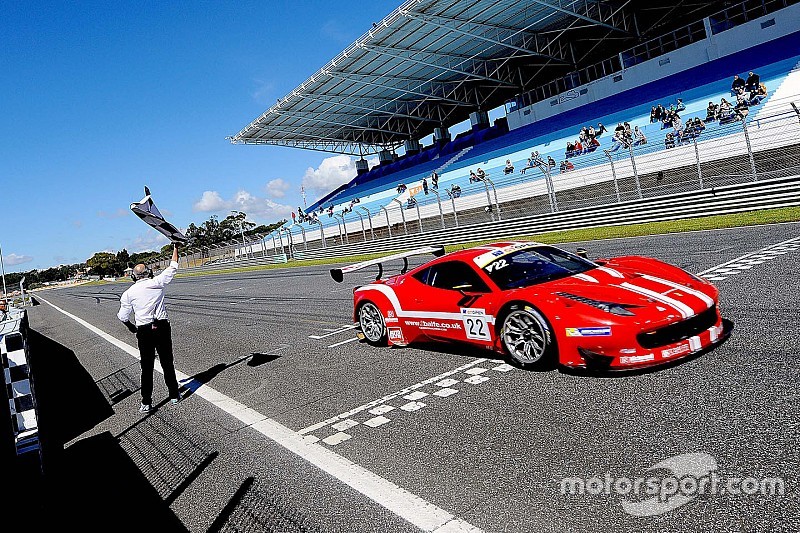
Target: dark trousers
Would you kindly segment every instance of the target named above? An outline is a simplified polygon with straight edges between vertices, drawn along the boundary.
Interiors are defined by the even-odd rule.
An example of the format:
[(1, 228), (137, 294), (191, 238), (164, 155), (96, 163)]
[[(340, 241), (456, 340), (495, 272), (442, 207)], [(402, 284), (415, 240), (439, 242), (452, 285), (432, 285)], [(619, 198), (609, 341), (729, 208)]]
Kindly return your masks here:
[(179, 398), (179, 390), (174, 367), (170, 323), (166, 320), (158, 320), (150, 324), (137, 327), (137, 338), (141, 359), (142, 374), (141, 379), (141, 386), (142, 404), (152, 404), (153, 375), (155, 356), (157, 351), (163, 370), (165, 382), (169, 391), (169, 398)]

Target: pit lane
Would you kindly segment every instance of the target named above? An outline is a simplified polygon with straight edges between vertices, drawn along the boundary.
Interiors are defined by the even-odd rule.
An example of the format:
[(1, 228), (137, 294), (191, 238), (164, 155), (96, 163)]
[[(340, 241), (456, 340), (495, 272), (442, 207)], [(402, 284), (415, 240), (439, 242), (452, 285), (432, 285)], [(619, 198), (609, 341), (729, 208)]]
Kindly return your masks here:
[[(734, 259), (800, 235), (800, 224), (780, 225), (568, 244), (565, 248), (586, 247), (592, 257), (638, 254), (659, 258), (695, 272), (716, 268), (723, 314), (737, 323), (733, 338), (713, 353), (656, 372), (618, 377), (598, 378), (555, 372), (530, 373), (509, 367), (485, 351), (451, 346), (375, 349), (355, 341), (351, 320), (351, 287), (370, 279), (360, 272), (339, 285), (332, 282), (325, 266), (174, 280), (167, 293), (176, 346), (176, 368), (298, 432), (486, 531), (635, 529), (644, 530), (735, 528), (745, 524), (757, 530), (798, 523), (797, 485), (798, 455), (797, 360), (792, 354), (798, 344), (796, 294), (800, 294), (795, 265), (799, 252), (775, 253), (742, 269), (719, 267)], [(672, 455), (701, 451), (714, 456), (721, 470), (746, 475), (778, 475), (786, 480), (786, 498), (703, 497), (667, 514), (644, 519), (625, 514), (619, 504), (620, 496), (563, 496), (558, 483), (564, 477), (603, 475), (643, 475), (650, 466)], [(209, 493), (208, 484), (226, 487), (221, 493), (229, 495), (251, 463), (233, 449), (262, 453), (265, 443), (191, 396), (173, 412), (197, 434), (222, 432), (237, 445), (225, 447), (225, 467), (218, 459), (188, 492)], [(114, 347), (89, 348), (77, 325), (44, 305), (31, 311), (31, 324), (72, 349), (91, 375), (106, 376), (125, 368), (134, 380), (136, 371), (127, 355), (110, 354)], [(49, 291), (43, 297), (125, 342), (134, 343), (115, 316), (123, 284)], [(371, 530), (360, 514), (367, 505), (351, 494), (314, 518), (321, 531), (332, 529), (331, 512), (341, 524), (353, 521)], [(173, 503), (174, 511), (191, 530), (205, 530), (213, 517), (196, 496)], [(314, 473), (273, 452), (272, 461), (293, 464), (283, 475), (304, 487)], [(365, 511), (392, 531), (403, 526), (378, 508)], [(323, 496), (338, 492), (334, 480), (312, 483)], [(135, 394), (113, 406), (117, 410), (135, 410)], [(283, 493), (300, 507), (306, 488)], [(222, 497), (211, 509), (225, 505)]]

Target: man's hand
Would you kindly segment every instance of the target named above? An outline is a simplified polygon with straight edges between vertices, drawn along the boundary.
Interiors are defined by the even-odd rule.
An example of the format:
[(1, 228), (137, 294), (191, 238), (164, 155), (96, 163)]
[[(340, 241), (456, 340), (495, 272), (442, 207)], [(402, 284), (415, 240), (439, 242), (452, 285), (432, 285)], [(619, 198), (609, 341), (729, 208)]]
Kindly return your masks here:
[(132, 322), (128, 321), (124, 322), (124, 323), (131, 333), (137, 333), (137, 329), (135, 325)]
[(178, 262), (178, 251), (177, 244), (174, 244), (173, 247), (172, 261), (174, 262)]

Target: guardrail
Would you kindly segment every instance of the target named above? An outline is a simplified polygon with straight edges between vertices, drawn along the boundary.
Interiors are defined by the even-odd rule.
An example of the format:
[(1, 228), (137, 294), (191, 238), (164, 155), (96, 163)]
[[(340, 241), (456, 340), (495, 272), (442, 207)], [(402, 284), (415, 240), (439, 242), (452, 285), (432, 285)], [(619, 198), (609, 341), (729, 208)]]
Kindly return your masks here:
[[(473, 224), (358, 243), (332, 246), (322, 249), (295, 252), (294, 257), (297, 261), (353, 255), (394, 251), (431, 244), (453, 245), (478, 240), (500, 239), (523, 235), (597, 227), (672, 220), (792, 206), (800, 206), (800, 176), (795, 175), (717, 187), (713, 187), (622, 202), (616, 204), (569, 210)], [(264, 257), (225, 263), (235, 267), (268, 264)], [(192, 271), (221, 269), (218, 264), (188, 269)]]

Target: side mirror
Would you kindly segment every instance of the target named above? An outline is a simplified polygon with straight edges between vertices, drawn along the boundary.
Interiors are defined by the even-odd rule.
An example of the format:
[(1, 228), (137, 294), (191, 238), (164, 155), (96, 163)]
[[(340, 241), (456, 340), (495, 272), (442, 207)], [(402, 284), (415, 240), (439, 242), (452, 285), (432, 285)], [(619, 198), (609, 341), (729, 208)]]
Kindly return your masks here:
[(576, 255), (585, 259), (589, 259), (588, 254), (585, 248), (579, 247), (576, 251)]

